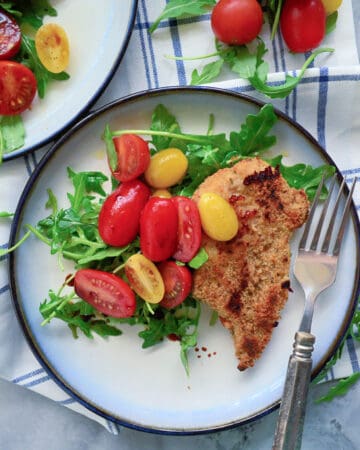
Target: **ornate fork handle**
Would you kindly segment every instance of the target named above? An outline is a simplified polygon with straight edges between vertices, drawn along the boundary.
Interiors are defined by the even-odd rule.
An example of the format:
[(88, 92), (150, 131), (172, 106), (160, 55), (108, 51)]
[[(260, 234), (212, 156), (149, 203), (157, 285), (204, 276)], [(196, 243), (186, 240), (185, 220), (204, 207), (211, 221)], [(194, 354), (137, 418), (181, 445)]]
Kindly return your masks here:
[(299, 331), (295, 334), (295, 340), (293, 346), (293, 352), (289, 359), (286, 380), (277, 425), (274, 442), (272, 450), (293, 450), (300, 449), (302, 432), (306, 406), (306, 402), (311, 374), (312, 364), (312, 353), (314, 348), (315, 336), (307, 332)]

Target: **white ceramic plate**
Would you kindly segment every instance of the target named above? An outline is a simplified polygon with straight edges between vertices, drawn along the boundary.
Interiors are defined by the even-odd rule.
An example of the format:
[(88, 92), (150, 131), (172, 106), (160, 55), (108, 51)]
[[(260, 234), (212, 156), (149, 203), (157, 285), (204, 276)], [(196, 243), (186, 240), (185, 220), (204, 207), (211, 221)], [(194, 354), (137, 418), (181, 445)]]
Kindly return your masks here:
[(52, 82), (49, 86), (44, 99), (35, 98), (31, 110), (27, 111), (22, 115), (26, 132), (25, 145), (19, 149), (3, 156), (4, 160), (12, 159), (35, 149), (55, 139), (65, 129), (71, 125), (95, 102), (109, 82), (125, 52), (131, 34), (137, 7), (137, 0), (121, 0), (121, 6), (117, 0), (90, 1), (84, 0), (53, 0), (52, 4), (59, 14), (55, 17), (46, 17), (44, 22), (55, 22), (63, 26), (68, 35), (70, 43), (70, 64), (66, 70), (70, 76), (69, 80), (62, 82)]
[[(276, 407), (281, 396), (288, 358), (292, 348), (293, 337), (302, 315), (303, 296), (296, 281), (292, 280), (294, 292), (290, 294), (279, 326), (275, 329), (271, 342), (254, 368), (241, 373), (236, 368), (237, 364), (230, 335), (219, 323), (214, 327), (208, 327), (209, 313), (204, 312), (198, 345), (199, 351), (190, 352), (190, 375), (188, 379), (180, 362), (178, 342), (169, 341), (148, 350), (143, 350), (135, 328), (124, 328), (124, 335), (106, 340), (99, 338), (90, 341), (82, 337), (75, 341), (65, 324), (56, 320), (46, 327), (40, 327), (39, 304), (46, 298), (49, 289), (58, 287), (72, 268), (71, 264), (66, 265), (65, 272), (60, 272), (55, 257), (49, 256), (49, 249), (35, 238), (31, 238), (10, 257), (11, 288), (18, 316), (30, 344), (37, 357), (59, 385), (90, 409), (118, 423), (143, 430), (170, 433), (195, 433), (222, 429), (254, 419)], [(107, 122), (114, 128), (145, 128), (149, 126), (152, 111), (157, 104), (162, 103), (177, 117), (184, 131), (206, 133), (209, 113), (216, 113), (215, 132), (238, 130), (246, 115), (260, 110), (258, 104), (242, 96), (209, 89), (175, 88), (138, 94), (116, 102), (87, 117), (56, 144), (44, 158), (25, 188), (16, 213), (11, 241), (17, 241), (26, 223), (34, 224), (48, 214), (43, 207), (47, 199), (46, 189), (51, 188), (59, 199), (66, 205), (66, 194), (70, 186), (66, 176), (66, 167), (71, 166), (75, 170), (97, 170), (108, 171), (101, 134)], [(317, 339), (314, 355), (314, 375), (337, 348), (353, 313), (359, 282), (359, 226), (356, 213), (352, 210), (352, 220), (346, 236), (336, 283), (317, 300), (313, 329)], [(277, 154), (287, 150), (286, 164), (305, 162), (315, 166), (332, 162), (310, 136), (298, 126), (279, 113), (279, 120), (274, 129), (278, 142), (271, 152)], [(294, 252), (298, 235), (294, 239)]]

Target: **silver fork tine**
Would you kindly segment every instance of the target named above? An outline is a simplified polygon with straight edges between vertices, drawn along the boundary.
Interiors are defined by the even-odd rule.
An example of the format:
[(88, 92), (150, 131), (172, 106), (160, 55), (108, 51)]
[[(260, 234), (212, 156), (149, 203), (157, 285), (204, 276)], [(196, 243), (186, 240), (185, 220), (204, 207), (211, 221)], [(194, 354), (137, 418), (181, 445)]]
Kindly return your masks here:
[(332, 194), (334, 188), (337, 175), (336, 173), (335, 173), (332, 178), (327, 198), (323, 206), (321, 215), (319, 219), (318, 224), (315, 231), (312, 242), (310, 246), (310, 249), (316, 251), (321, 232), (324, 221), (328, 208)]
[(357, 181), (357, 177), (355, 177), (353, 182), (349, 193), (347, 198), (340, 226), (335, 244), (333, 251), (333, 253), (336, 257), (339, 254), (341, 245), (343, 238), (344, 232), (350, 210), (351, 200), (352, 202), (352, 197), (355, 187)]
[(343, 179), (342, 183), (341, 183), (337, 197), (335, 203), (333, 211), (328, 227), (324, 240), (321, 250), (322, 252), (327, 253), (328, 251), (332, 235), (335, 222), (338, 209), (340, 202), (342, 192), (345, 185), (345, 179)]
[(324, 176), (323, 176), (319, 184), (312, 204), (307, 221), (306, 222), (302, 237), (299, 244), (299, 250), (303, 250), (305, 249), (308, 236), (312, 221), (320, 196), (323, 187), (324, 181)]

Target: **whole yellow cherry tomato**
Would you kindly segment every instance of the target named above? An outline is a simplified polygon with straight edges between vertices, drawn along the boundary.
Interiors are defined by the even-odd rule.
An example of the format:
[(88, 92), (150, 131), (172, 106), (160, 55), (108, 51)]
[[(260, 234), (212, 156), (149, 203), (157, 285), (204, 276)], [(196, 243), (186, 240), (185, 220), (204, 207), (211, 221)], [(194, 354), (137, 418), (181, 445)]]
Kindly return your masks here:
[(162, 150), (152, 156), (149, 167), (145, 172), (145, 178), (148, 184), (154, 188), (158, 189), (167, 188), (176, 184), (183, 178), (187, 170), (188, 164), (188, 160), (182, 151), (176, 148), (167, 148), (169, 149)]
[(342, 0), (322, 0), (326, 13), (326, 15), (329, 15), (333, 13), (338, 10), (342, 3)]
[(202, 227), (205, 233), (211, 238), (218, 241), (228, 241), (237, 235), (239, 225), (236, 213), (233, 207), (223, 198), (218, 194), (209, 192), (201, 195), (198, 204)]
[(41, 26), (37, 31), (35, 37), (35, 46), (37, 54), (41, 62), (48, 71), (54, 73), (59, 73), (65, 70), (69, 64), (70, 52), (69, 40), (65, 31), (61, 26), (55, 23), (48, 23)]
[(155, 264), (143, 255), (141, 254), (134, 254), (128, 258), (125, 264), (125, 273), (131, 287), (144, 301), (151, 303), (159, 303), (164, 296), (165, 290), (164, 283), (160, 273)]

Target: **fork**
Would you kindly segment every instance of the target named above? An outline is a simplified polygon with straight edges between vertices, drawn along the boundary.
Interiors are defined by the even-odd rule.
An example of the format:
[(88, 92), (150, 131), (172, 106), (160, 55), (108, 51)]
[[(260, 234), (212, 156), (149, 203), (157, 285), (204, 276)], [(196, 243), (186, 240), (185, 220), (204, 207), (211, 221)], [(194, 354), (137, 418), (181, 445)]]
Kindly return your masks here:
[[(317, 224), (314, 218), (324, 184), (324, 177), (320, 182), (314, 198), (299, 246), (294, 268), (294, 275), (302, 287), (305, 295), (305, 305), (302, 319), (294, 340), (293, 351), (289, 359), (285, 382), (272, 450), (296, 450), (301, 448), (301, 444), (307, 397), (311, 375), (312, 365), (312, 354), (316, 337), (311, 332), (311, 326), (315, 302), (320, 293), (334, 283), (336, 275), (339, 253), (350, 211), (352, 197), (357, 179), (355, 178), (346, 199), (339, 226), (335, 228), (336, 218), (342, 213), (338, 212), (345, 184), (344, 179), (339, 188), (330, 218), (326, 219), (336, 180), (336, 173), (331, 181), (327, 198), (323, 205)], [(310, 233), (310, 229), (314, 230), (311, 240)], [(327, 228), (323, 225), (327, 220)], [(333, 232), (338, 227), (337, 234)]]

